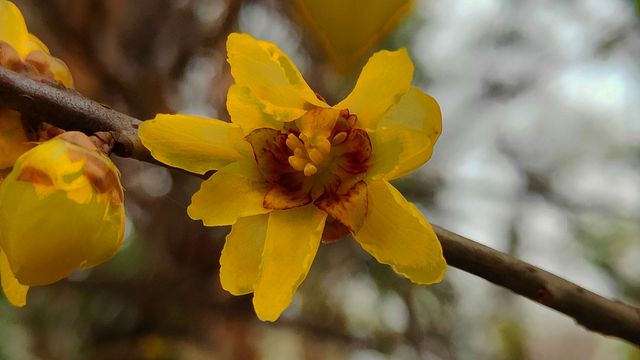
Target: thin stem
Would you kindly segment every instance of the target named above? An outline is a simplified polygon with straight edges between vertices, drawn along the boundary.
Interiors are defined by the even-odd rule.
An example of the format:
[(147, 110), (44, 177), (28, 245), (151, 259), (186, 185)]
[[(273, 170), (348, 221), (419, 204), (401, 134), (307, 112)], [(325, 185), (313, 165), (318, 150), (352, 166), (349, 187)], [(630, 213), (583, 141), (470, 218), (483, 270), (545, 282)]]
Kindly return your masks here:
[[(640, 346), (640, 309), (619, 301), (607, 299), (566, 280), (506, 254), (478, 243), (442, 228), (433, 226), (441, 242), (445, 257), (450, 265), (478, 276), (573, 318), (578, 323), (595, 332), (621, 338)], [(66, 130), (78, 130), (90, 134), (102, 131), (108, 131), (116, 141), (114, 152), (118, 156), (129, 157), (163, 166), (151, 157), (149, 151), (144, 148), (137, 134), (137, 129), (141, 121), (86, 98), (74, 91), (62, 88), (0, 68), (0, 104), (18, 110), (32, 122), (44, 121)]]

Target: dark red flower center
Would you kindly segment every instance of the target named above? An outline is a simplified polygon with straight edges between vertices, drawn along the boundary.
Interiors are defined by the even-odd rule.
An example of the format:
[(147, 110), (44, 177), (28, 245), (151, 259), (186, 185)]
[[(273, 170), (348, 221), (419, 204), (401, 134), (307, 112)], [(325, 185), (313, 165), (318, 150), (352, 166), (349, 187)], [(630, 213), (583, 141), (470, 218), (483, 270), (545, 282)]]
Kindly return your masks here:
[[(337, 219), (340, 225), (350, 231), (356, 231), (361, 226), (366, 214), (367, 194), (364, 176), (370, 165), (372, 156), (371, 142), (366, 131), (356, 127), (357, 116), (346, 110), (317, 108), (307, 112), (304, 116), (297, 120), (286, 124), (282, 131), (263, 127), (255, 130), (245, 137), (252, 147), (259, 170), (268, 186), (263, 203), (264, 208), (284, 210), (302, 206), (313, 203), (333, 217), (326, 222), (328, 227)], [(335, 231), (331, 228), (328, 232), (344, 234), (345, 231)]]

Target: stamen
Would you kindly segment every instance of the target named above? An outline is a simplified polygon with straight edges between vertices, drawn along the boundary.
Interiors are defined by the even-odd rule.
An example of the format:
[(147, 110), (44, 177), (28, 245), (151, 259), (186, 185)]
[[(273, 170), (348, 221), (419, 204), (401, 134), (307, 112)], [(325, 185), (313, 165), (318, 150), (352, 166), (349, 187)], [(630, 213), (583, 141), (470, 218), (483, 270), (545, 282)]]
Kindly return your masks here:
[(345, 141), (347, 137), (347, 133), (345, 132), (340, 132), (336, 134), (331, 141), (332, 146), (333, 145), (337, 145), (341, 144)]
[(329, 154), (331, 150), (331, 145), (330, 141), (326, 138), (322, 137), (320, 138), (313, 139), (315, 140), (314, 147), (318, 150), (325, 155)]
[(309, 149), (308, 154), (309, 158), (314, 164), (319, 165), (325, 160), (326, 156), (316, 148), (314, 148), (310, 150)]
[(289, 149), (293, 151), (304, 146), (302, 142), (298, 137), (293, 134), (289, 134), (286, 140), (286, 144)]
[(308, 177), (316, 174), (318, 170), (316, 166), (310, 163), (307, 163), (304, 168), (304, 175)]
[(305, 151), (303, 147), (299, 147), (294, 150), (294, 155), (301, 158), (305, 158), (306, 156), (306, 155)]
[(306, 165), (308, 165), (308, 163), (306, 159), (295, 155), (293, 156), (288, 157), (288, 161), (292, 168), (298, 171), (302, 171), (305, 170), (306, 172)]

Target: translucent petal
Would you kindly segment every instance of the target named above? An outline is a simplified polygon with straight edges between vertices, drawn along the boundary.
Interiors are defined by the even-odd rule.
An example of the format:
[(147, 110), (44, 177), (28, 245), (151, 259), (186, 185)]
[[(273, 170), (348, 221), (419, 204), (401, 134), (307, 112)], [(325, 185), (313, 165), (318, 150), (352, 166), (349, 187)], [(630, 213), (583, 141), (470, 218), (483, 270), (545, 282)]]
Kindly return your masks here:
[(401, 162), (401, 156), (403, 152), (402, 138), (396, 136), (391, 132), (383, 130), (383, 134), (375, 130), (367, 132), (371, 143), (373, 154), (369, 163), (369, 168), (366, 174), (366, 179), (379, 179), (392, 172), (398, 167)]
[(384, 50), (376, 53), (371, 57), (363, 69), (352, 92), (333, 108), (342, 109), (347, 108), (350, 112), (358, 116), (357, 126), (368, 129), (373, 129), (377, 126), (377, 122), (388, 109), (393, 105), (409, 90), (413, 75), (414, 66), (405, 48), (393, 52)]
[(200, 190), (193, 195), (191, 203), (187, 210), (190, 217), (195, 220), (202, 220), (205, 226), (217, 226), (234, 224), (238, 218), (265, 213), (271, 211), (263, 207), (263, 202), (266, 189), (253, 159), (244, 159), (237, 162), (232, 163), (213, 175), (202, 183)]
[(231, 72), (236, 84), (250, 89), (252, 93), (262, 104), (263, 111), (279, 121), (292, 121), (301, 116), (308, 110), (315, 106), (327, 107), (327, 104), (317, 98), (315, 94), (309, 87), (291, 60), (274, 44), (264, 41), (257, 40), (249, 35), (235, 33), (228, 36), (227, 47), (228, 61), (231, 66)]
[(344, 194), (337, 194), (325, 193), (314, 202), (316, 206), (326, 212), (345, 226), (352, 232), (357, 232), (362, 226), (366, 217), (367, 211), (367, 187), (365, 181), (361, 181), (356, 184)]
[(18, 157), (35, 145), (27, 140), (27, 135), (22, 124), (20, 114), (15, 111), (7, 109), (0, 109), (0, 169), (4, 169), (13, 166)]
[(375, 132), (374, 159), (379, 158), (378, 162), (393, 161), (389, 158), (395, 158), (396, 164), (389, 163), (384, 166), (370, 170), (369, 177), (379, 172), (385, 174), (385, 178), (391, 180), (409, 173), (422, 165), (430, 159), (437, 139), (442, 131), (441, 114), (437, 102), (430, 96), (426, 94), (419, 89), (414, 87), (394, 106), (382, 117)]
[(255, 310), (259, 318), (264, 321), (275, 321), (289, 304), (292, 300), (295, 292), (306, 276), (312, 263), (319, 245), (327, 215), (312, 205), (289, 210), (273, 211), (269, 216), (266, 239), (260, 269), (260, 277), (254, 289), (254, 296), (253, 301)]
[(0, 280), (3, 292), (10, 303), (15, 306), (22, 307), (26, 305), (26, 298), (29, 286), (23, 285), (16, 279), (10, 268), (6, 257), (3, 251), (0, 248)]
[(151, 152), (154, 158), (166, 164), (199, 174), (203, 174), (210, 170), (217, 170), (241, 158), (243, 151), (251, 153), (250, 147), (243, 139), (242, 129), (238, 126), (219, 120), (179, 114), (175, 115), (159, 114), (153, 119), (144, 122), (140, 125), (139, 134), (142, 142)]
[(268, 185), (263, 204), (266, 208), (273, 209), (284, 210), (304, 206), (312, 202), (311, 191), (311, 183), (305, 182), (306, 178), (302, 172), (296, 172), (283, 175), (282, 182), (288, 186), (283, 186), (279, 184), (272, 183)]
[(340, 110), (331, 108), (317, 108), (311, 110), (304, 114), (301, 118), (296, 120), (296, 124), (301, 133), (312, 139), (316, 137), (325, 139), (329, 137), (340, 115)]
[(110, 258), (119, 248), (124, 231), (124, 210), (122, 200), (122, 190), (115, 167), (105, 156), (56, 138), (31, 149), (19, 158), (11, 172), (0, 186), (0, 245), (4, 251), (12, 271), (20, 283), (33, 286), (49, 284), (63, 278), (76, 269), (93, 266)]
[(93, 231), (96, 236), (87, 236), (86, 240), (89, 246), (89, 251), (84, 262), (79, 266), (82, 268), (90, 268), (98, 265), (108, 260), (116, 254), (120, 247), (124, 238), (125, 222), (125, 212), (124, 207), (118, 204), (110, 203), (105, 210), (103, 216), (102, 221), (98, 224), (94, 225)]
[(0, 0), (0, 41), (6, 42), (10, 45), (23, 57), (26, 55), (29, 38), (29, 34), (23, 17), (19, 9), (12, 2), (4, 0)]
[(38, 38), (32, 34), (29, 34), (28, 40), (26, 45), (25, 48), (25, 52), (28, 54), (34, 51), (41, 51), (50, 56), (50, 52), (47, 46)]
[(280, 130), (284, 124), (265, 112), (265, 106), (254, 96), (249, 88), (235, 84), (233, 84), (229, 89), (227, 96), (227, 109), (230, 115), (232, 123), (239, 125), (242, 129), (245, 135), (258, 128), (270, 128)]
[(355, 238), (366, 251), (376, 258), (378, 262), (391, 265), (394, 270), (418, 284), (429, 284), (441, 281), (446, 271), (446, 263), (442, 255), (441, 245), (431, 227), (414, 205), (407, 201), (394, 187), (384, 180), (368, 182), (368, 212), (363, 227), (355, 234)]
[(53, 74), (55, 79), (61, 82), (65, 87), (70, 88), (74, 88), (74, 82), (70, 70), (66, 64), (62, 61), (56, 58), (51, 57), (49, 63), (50, 69)]
[(73, 88), (74, 85), (72, 76), (68, 67), (64, 62), (50, 55), (44, 50), (43, 50), (38, 46), (28, 53), (28, 54), (23, 60), (27, 63), (34, 66), (38, 73), (49, 78), (55, 79), (63, 84), (66, 88)]
[(268, 215), (258, 215), (240, 218), (236, 222), (232, 227), (231, 232), (227, 235), (225, 244), (220, 259), (220, 279), (222, 287), (233, 295), (241, 295), (253, 292), (253, 288), (258, 278), (261, 260), (267, 229)]

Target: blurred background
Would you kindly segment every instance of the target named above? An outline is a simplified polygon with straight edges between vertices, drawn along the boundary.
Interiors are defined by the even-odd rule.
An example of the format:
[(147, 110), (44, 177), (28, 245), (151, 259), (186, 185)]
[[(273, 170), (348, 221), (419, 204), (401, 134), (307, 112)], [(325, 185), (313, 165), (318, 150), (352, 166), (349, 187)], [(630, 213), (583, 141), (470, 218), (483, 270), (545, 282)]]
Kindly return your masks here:
[[(229, 119), (225, 109), (226, 90), (232, 81), (224, 50), (227, 34), (238, 30), (276, 43), (291, 56), (313, 88), (334, 104), (350, 91), (363, 63), (375, 49), (407, 47), (416, 65), (415, 84), (434, 96), (442, 106), (444, 130), (432, 159), (423, 169), (395, 183), (434, 223), (525, 260), (605, 296), (640, 305), (640, 31), (637, 2), (626, 0), (378, 0), (365, 4), (356, 1), (160, 0), (13, 0), (23, 11), (31, 30), (71, 67), (79, 92), (118, 110), (146, 120), (159, 112), (179, 112)], [(206, 228), (186, 216), (185, 208), (201, 181), (191, 176), (131, 160), (117, 159), (126, 191), (127, 233), (123, 248), (113, 260), (95, 269), (76, 273), (63, 283), (31, 289), (27, 308), (13, 308), (0, 298), (0, 359), (615, 359), (640, 359), (640, 352), (624, 342), (588, 332), (563, 315), (522, 298), (469, 274), (451, 268), (443, 284), (417, 287), (376, 262), (350, 238), (321, 247), (310, 274), (281, 320), (274, 324), (259, 322), (253, 313), (250, 296), (232, 297), (221, 289), (218, 278), (218, 259), (228, 228)]]

